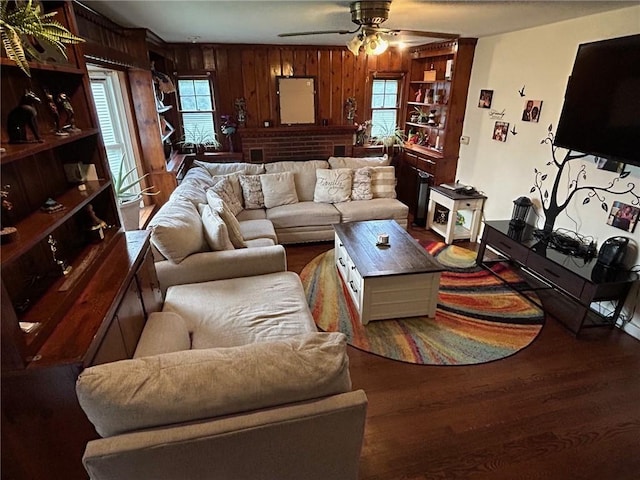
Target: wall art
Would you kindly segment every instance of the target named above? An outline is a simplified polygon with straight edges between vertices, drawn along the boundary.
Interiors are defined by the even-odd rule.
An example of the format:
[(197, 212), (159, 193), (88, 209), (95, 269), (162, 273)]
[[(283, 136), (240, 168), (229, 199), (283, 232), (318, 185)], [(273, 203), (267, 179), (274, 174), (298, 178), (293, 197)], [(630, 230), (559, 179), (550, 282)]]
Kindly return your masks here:
[(614, 201), (612, 207), (610, 214), (607, 220), (607, 224), (620, 229), (633, 233), (637, 224), (640, 213), (640, 208), (635, 207), (618, 201)]
[(522, 117), (522, 121), (531, 122), (539, 122), (542, 104), (542, 100), (527, 100), (524, 106)]
[(496, 121), (494, 126), (493, 139), (502, 142), (506, 142), (507, 137), (509, 130), (509, 123), (507, 122)]
[(480, 108), (490, 108), (491, 106), (493, 94), (493, 90), (489, 90), (483, 89), (480, 92), (480, 96), (478, 106)]

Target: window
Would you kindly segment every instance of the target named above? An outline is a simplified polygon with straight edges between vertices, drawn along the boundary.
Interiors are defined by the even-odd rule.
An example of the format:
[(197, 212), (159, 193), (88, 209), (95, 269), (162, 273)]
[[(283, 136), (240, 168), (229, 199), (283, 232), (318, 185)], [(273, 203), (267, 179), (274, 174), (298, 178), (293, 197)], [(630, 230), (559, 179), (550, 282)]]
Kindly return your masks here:
[(375, 78), (372, 82), (371, 109), (371, 114), (372, 128), (371, 133), (372, 137), (380, 137), (390, 135), (394, 132), (397, 127), (399, 88), (400, 82), (398, 78)]
[(183, 78), (178, 79), (178, 87), (179, 105), (182, 121), (185, 142), (197, 144), (208, 143), (217, 138), (215, 126), (215, 111), (211, 83), (209, 78), (196, 78), (198, 77), (187, 78)]
[[(113, 71), (89, 67), (89, 74), (92, 93), (98, 116), (100, 128), (105, 146), (112, 177), (117, 177), (122, 162), (123, 171), (127, 172), (136, 167), (135, 157), (131, 145), (131, 140), (127, 126), (127, 122), (118, 74)], [(140, 185), (135, 185), (131, 191), (140, 192)]]

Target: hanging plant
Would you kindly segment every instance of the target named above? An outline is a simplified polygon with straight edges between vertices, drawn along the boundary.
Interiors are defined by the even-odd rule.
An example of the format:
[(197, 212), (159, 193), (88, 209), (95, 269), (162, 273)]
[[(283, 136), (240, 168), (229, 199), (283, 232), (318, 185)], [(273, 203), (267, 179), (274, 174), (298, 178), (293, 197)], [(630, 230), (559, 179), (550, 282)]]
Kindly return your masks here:
[(60, 54), (67, 58), (65, 44), (77, 44), (85, 40), (73, 34), (53, 18), (57, 12), (43, 13), (39, 4), (33, 5), (32, 0), (22, 1), (14, 0), (15, 8), (8, 9), (9, 0), (0, 0), (0, 32), (3, 47), (9, 59), (15, 62), (26, 75), (30, 77), (30, 73), (27, 55), (37, 58), (38, 52), (29, 41), (29, 37), (52, 44)]

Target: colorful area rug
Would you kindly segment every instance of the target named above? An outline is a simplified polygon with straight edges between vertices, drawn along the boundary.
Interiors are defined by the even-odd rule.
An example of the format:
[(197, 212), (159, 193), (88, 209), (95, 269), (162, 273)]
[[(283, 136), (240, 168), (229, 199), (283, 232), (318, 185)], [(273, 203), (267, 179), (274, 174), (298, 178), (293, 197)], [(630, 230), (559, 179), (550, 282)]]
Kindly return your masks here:
[[(345, 333), (349, 344), (356, 348), (394, 360), (423, 365), (469, 365), (485, 363), (509, 357), (531, 344), (540, 332), (544, 322), (544, 313), (506, 285), (485, 269), (475, 266), (475, 252), (454, 245), (450, 246), (439, 242), (431, 242), (424, 245), (427, 251), (439, 260), (447, 270), (442, 273), (436, 318), (420, 317), (375, 321), (365, 326), (360, 324), (357, 312), (335, 266), (333, 249), (320, 255), (310, 262), (300, 274), (314, 319), (319, 328), (324, 331), (339, 331)], [(512, 285), (523, 281), (517, 273), (504, 264), (498, 264), (493, 268)]]

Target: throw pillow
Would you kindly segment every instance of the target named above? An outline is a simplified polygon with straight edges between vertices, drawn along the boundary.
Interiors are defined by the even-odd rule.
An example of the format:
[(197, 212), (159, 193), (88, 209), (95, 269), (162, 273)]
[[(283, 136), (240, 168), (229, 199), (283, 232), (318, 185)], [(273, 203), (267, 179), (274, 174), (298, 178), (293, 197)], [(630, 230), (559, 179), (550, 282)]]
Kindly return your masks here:
[(211, 208), (212, 211), (218, 213), (227, 227), (230, 240), (235, 248), (245, 248), (246, 244), (242, 236), (239, 223), (237, 219), (223, 200), (211, 189), (208, 189), (206, 195), (208, 204)]
[(271, 208), (283, 205), (298, 203), (298, 199), (295, 187), (293, 172), (281, 172), (277, 173), (265, 174), (260, 176), (265, 206), (267, 208)]
[(227, 179), (231, 184), (232, 188), (235, 198), (240, 205), (244, 204), (243, 203), (242, 194), (242, 190), (240, 186), (239, 180), (239, 176), (245, 174), (245, 171), (241, 171), (228, 174), (215, 175), (211, 177), (212, 181), (212, 186), (217, 185), (221, 180)]
[(233, 250), (234, 246), (230, 239), (227, 227), (224, 221), (221, 217), (219, 213), (213, 211), (208, 204), (203, 206), (201, 214), (204, 230), (204, 237), (212, 251)]
[(221, 198), (230, 209), (234, 216), (239, 214), (243, 209), (241, 202), (238, 199), (233, 189), (231, 182), (228, 178), (223, 178), (215, 184), (211, 189), (214, 192)]
[(262, 189), (262, 185), (260, 179), (260, 175), (241, 175), (239, 179), (242, 190), (245, 207), (247, 209), (257, 209), (264, 208), (264, 197)]
[(395, 168), (392, 166), (386, 166), (382, 167), (372, 167), (372, 188), (373, 198), (396, 198), (396, 193), (395, 186), (396, 188)]
[(352, 200), (370, 200), (373, 198), (372, 187), (372, 169), (369, 167), (365, 167), (354, 170), (354, 174), (351, 196)]
[(206, 246), (204, 238), (202, 221), (196, 207), (191, 201), (178, 197), (164, 205), (153, 218), (148, 226), (151, 231), (151, 242), (164, 257), (174, 263), (179, 263), (191, 254), (205, 250)]
[(328, 161), (332, 169), (345, 168), (350, 168), (355, 169), (367, 166), (374, 167), (391, 165), (391, 158), (385, 153), (382, 157), (329, 157)]
[(352, 178), (353, 173), (351, 169), (319, 169), (315, 171), (317, 177), (314, 194), (314, 202), (325, 203), (339, 203), (351, 200)]

